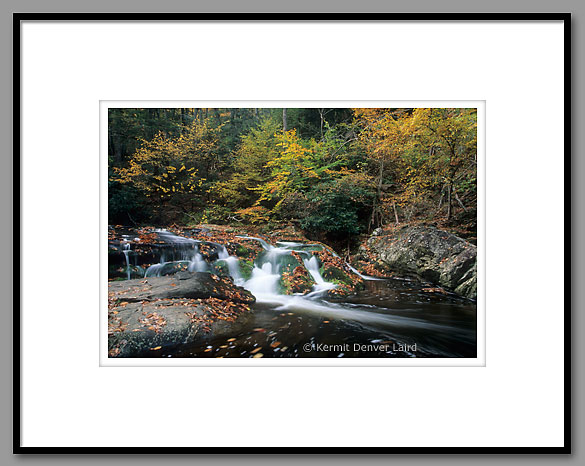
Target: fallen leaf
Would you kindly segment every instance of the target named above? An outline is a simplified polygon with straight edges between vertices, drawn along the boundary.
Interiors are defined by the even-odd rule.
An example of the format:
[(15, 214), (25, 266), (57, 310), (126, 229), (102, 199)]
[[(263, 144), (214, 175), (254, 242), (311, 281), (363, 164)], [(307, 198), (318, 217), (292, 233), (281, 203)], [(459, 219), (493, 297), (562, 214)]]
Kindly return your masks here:
[(254, 355), (253, 358), (259, 358), (263, 357), (263, 354), (262, 353), (258, 353)]
[(158, 347), (150, 348), (152, 350), (159, 350), (163, 347), (161, 346), (156, 346)]
[(274, 348), (280, 345), (282, 343), (279, 341), (275, 341), (273, 342), (269, 345), (273, 348)]
[(259, 347), (251, 351), (251, 354), (254, 354), (258, 352), (263, 348)]
[(234, 341), (237, 339), (235, 338), (231, 338), (226, 341), (230, 342)]

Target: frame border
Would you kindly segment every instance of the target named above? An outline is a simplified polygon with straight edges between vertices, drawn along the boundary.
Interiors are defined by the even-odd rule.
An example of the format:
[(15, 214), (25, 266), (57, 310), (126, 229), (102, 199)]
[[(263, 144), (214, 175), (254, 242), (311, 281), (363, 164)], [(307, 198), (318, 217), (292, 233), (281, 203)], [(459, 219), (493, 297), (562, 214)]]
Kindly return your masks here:
[[(14, 248), (18, 250), (18, 264), (12, 264), (15, 270), (13, 286), (13, 454), (220, 454), (340, 454), (570, 454), (572, 437), (571, 312), (571, 196), (571, 83), (571, 13), (13, 13), (13, 34), (13, 209), (18, 215), (13, 224)], [(227, 21), (345, 21), (349, 22), (364, 21), (386, 22), (391, 21), (523, 21), (562, 21), (564, 26), (563, 48), (564, 66), (564, 190), (563, 194), (564, 230), (564, 349), (564, 445), (560, 447), (25, 447), (21, 446), (21, 325), (20, 321), (21, 301), (21, 139), (21, 21)]]

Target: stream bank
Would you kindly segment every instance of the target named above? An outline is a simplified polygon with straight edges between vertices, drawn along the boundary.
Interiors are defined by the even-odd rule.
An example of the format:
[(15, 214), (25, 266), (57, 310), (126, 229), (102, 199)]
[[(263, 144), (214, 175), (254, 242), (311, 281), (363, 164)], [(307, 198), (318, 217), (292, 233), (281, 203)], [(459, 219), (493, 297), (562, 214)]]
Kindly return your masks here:
[(326, 245), (292, 235), (278, 238), (252, 236), (233, 230), (217, 232), (209, 229), (146, 229), (138, 230), (111, 228), (109, 242), (109, 352), (112, 357), (472, 357), (475, 353), (475, 304), (420, 278), (396, 277), (382, 280), (362, 274), (345, 262)]

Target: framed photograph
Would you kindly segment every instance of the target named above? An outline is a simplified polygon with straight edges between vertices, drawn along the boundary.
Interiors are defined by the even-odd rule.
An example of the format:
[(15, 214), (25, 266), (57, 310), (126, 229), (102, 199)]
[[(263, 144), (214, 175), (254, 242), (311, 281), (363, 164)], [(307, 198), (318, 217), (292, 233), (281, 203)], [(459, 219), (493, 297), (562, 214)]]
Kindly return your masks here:
[[(367, 453), (468, 452), (570, 453), (570, 373), (568, 216), (553, 246), (545, 240), (551, 233), (535, 227), (568, 191), (570, 143), (570, 14), (350, 15), (282, 15), (18, 14), (14, 15), (15, 179), (20, 189), (20, 306), (15, 307), (15, 452), (360, 452)], [(218, 435), (224, 422), (241, 422), (263, 411), (272, 420), (277, 414), (286, 426), (256, 435), (254, 429)], [(125, 436), (112, 431), (113, 419), (123, 415)], [(38, 225), (53, 225), (38, 248)], [(334, 431), (307, 418), (348, 427)], [(161, 433), (159, 425), (175, 426)]]

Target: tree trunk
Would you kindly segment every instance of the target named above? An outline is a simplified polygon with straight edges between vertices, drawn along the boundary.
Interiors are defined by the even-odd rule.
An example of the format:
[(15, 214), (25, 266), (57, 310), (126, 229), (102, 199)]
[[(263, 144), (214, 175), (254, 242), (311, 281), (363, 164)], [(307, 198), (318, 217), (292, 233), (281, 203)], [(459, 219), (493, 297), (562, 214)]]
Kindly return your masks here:
[(454, 191), (454, 194), (457, 201), (460, 206), (462, 207), (464, 211), (467, 211), (466, 207), (464, 206), (462, 202), (458, 196), (456, 191)]
[(283, 121), (283, 130), (285, 133), (288, 129), (287, 122), (287, 109), (285, 108), (283, 108), (283, 115), (282, 119)]
[(451, 194), (452, 190), (452, 185), (450, 184), (448, 185), (447, 200), (447, 220), (449, 220), (451, 219), (452, 209), (452, 198)]
[(396, 225), (397, 224), (399, 224), (399, 220), (398, 216), (395, 202), (393, 202), (393, 207), (395, 218)]

